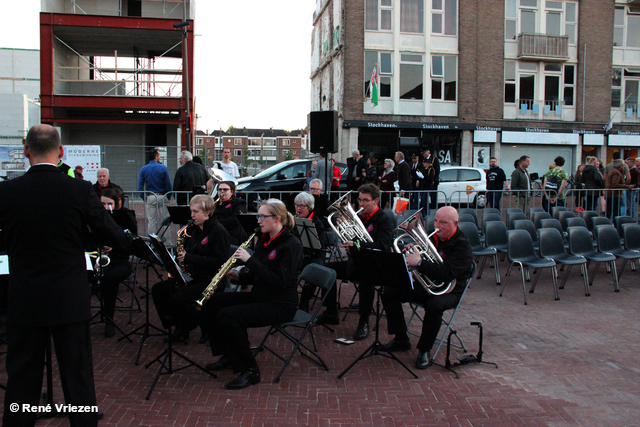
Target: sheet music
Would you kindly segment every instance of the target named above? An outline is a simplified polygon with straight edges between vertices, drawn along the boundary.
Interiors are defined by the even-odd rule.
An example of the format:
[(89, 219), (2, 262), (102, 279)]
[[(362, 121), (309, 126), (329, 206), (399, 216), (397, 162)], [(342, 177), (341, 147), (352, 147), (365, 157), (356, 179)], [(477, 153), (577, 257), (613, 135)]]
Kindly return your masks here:
[(409, 269), (409, 266), (407, 265), (406, 256), (403, 252), (403, 258), (405, 266), (405, 267), (409, 273), (409, 276), (412, 290), (416, 291), (415, 290), (413, 278), (413, 275)]
[(1, 255), (0, 258), (0, 275), (8, 275), (9, 273), (9, 269), (8, 256), (6, 255)]

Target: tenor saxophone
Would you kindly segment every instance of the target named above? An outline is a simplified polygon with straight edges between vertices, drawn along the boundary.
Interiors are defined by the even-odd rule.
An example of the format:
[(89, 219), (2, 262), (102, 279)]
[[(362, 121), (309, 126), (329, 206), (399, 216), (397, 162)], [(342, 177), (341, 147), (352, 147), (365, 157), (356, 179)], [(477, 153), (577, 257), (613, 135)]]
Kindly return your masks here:
[[(195, 301), (200, 307), (208, 300), (217, 288), (220, 281), (224, 279), (227, 273), (229, 272), (236, 262), (236, 260), (233, 255), (222, 265), (222, 266), (217, 274), (215, 275), (210, 283), (203, 292), (201, 299)], [(246, 249), (251, 243), (256, 234), (255, 231), (239, 248)]]
[[(179, 230), (177, 234), (176, 245), (176, 253), (180, 253), (185, 251), (185, 246), (188, 240), (191, 236), (189, 233), (191, 232), (193, 225), (193, 220), (189, 220), (187, 224)], [(179, 263), (180, 268), (184, 271), (185, 267), (184, 261)]]

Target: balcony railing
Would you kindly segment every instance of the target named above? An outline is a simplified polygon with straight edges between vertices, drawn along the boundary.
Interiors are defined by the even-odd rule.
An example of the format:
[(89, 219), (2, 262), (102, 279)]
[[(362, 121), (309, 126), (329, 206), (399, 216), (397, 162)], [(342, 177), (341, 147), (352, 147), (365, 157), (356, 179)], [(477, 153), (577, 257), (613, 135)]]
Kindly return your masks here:
[(517, 101), (518, 109), (518, 118), (544, 119), (553, 120), (562, 120), (562, 113), (564, 106), (564, 101), (550, 101), (526, 99), (520, 99)]
[(565, 61), (569, 59), (568, 52), (568, 46), (569, 36), (552, 36), (540, 34), (520, 34), (518, 37), (518, 58), (536, 60), (546, 60)]

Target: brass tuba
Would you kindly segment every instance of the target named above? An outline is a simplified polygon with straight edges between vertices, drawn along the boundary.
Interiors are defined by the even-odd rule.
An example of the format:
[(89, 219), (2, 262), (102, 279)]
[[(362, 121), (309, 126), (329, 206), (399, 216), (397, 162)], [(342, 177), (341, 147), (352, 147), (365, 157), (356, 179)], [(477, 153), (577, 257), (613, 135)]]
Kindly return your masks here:
[[(405, 238), (411, 238), (414, 243), (414, 248), (417, 248), (422, 258), (434, 263), (442, 264), (443, 260), (429, 238), (439, 230), (437, 228), (432, 234), (427, 234), (421, 215), (422, 209), (421, 209), (399, 225), (398, 228), (406, 233), (395, 239), (393, 245), (396, 252), (403, 253), (399, 248), (398, 243)], [(436, 284), (424, 274), (420, 273), (417, 269), (413, 268), (411, 272), (415, 280), (419, 282), (421, 286), (423, 286), (427, 292), (435, 296), (442, 295), (451, 292), (457, 283), (455, 279), (449, 283)]]
[[(349, 202), (351, 191), (334, 202), (329, 208), (335, 210), (328, 217), (328, 221), (330, 226), (343, 243), (349, 241), (353, 241), (359, 249), (359, 241), (372, 243), (373, 240), (364, 226), (357, 214), (363, 209), (359, 209), (356, 213)], [(335, 226), (332, 219), (334, 215), (337, 215)]]

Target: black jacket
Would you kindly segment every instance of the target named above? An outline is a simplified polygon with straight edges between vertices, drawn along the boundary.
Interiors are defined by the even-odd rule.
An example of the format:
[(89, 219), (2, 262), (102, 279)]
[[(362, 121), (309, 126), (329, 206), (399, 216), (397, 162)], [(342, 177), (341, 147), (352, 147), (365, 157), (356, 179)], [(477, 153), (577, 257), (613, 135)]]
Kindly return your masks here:
[[(123, 208), (122, 209), (116, 210), (111, 214), (116, 224), (124, 230), (129, 230), (132, 234), (137, 235), (137, 223), (134, 210)], [(108, 255), (111, 259), (128, 260), (131, 253), (129, 246), (117, 246), (112, 248)]]
[(196, 226), (191, 227), (190, 237), (185, 244), (185, 250), (186, 254), (184, 259), (186, 267), (186, 272), (195, 280), (211, 280), (218, 271), (221, 265), (229, 259), (230, 246), (228, 233), (220, 223), (213, 217), (204, 222), (202, 231)]
[(203, 194), (206, 190), (206, 185), (208, 178), (206, 170), (202, 165), (197, 164), (192, 161), (188, 161), (177, 170), (174, 178), (173, 191), (190, 191), (191, 195), (183, 194), (178, 194), (176, 198), (178, 205), (188, 205), (190, 198), (197, 194)]
[(423, 178), (419, 178), (419, 190), (433, 190), (438, 188), (435, 182), (435, 169), (431, 166), (427, 168), (422, 167), (421, 173), (423, 174)]
[(280, 303), (293, 309), (297, 308), (298, 300), (297, 283), (303, 259), (302, 247), (300, 241), (286, 228), (279, 236), (265, 246), (268, 236), (263, 236), (259, 233), (259, 240), (252, 255), (245, 264), (248, 269), (241, 273), (239, 283), (244, 284), (252, 284), (251, 295), (256, 301), (266, 301)]
[(444, 282), (449, 283), (456, 278), (457, 282), (452, 292), (454, 294), (460, 295), (464, 292), (465, 281), (472, 275), (472, 266), (473, 258), (471, 245), (462, 232), (458, 229), (454, 235), (443, 243), (438, 240), (436, 235), (431, 236), (431, 240), (434, 244), (443, 261), (442, 264), (427, 261), (423, 260), (418, 268), (419, 272), (425, 275), (437, 285)]
[(124, 244), (128, 239), (103, 207), (91, 184), (87, 181), (70, 178), (53, 165), (37, 165), (32, 167), (21, 177), (0, 183), (0, 228), (4, 231), (9, 259), (10, 275), (7, 324), (25, 327), (39, 327), (61, 325), (85, 321), (91, 317), (90, 304), (90, 292), (84, 252), (88, 225), (101, 244), (114, 247)]
[(605, 182), (603, 177), (599, 170), (595, 166), (591, 165), (586, 165), (582, 173), (582, 181), (584, 184), (586, 189), (601, 189), (605, 188)]
[(233, 197), (230, 201), (217, 203), (214, 213), (214, 216), (227, 231), (231, 239), (231, 244), (238, 245), (244, 242), (247, 238), (246, 233), (239, 220), (237, 215), (247, 213), (247, 210), (245, 201), (237, 197)]
[(116, 189), (120, 189), (122, 192), (122, 188), (118, 185), (114, 183), (112, 183), (109, 179), (108, 185), (105, 187), (101, 187), (97, 181), (93, 186), (93, 187), (97, 195), (100, 196), (103, 191), (110, 188)]
[(406, 162), (408, 161), (404, 161), (398, 164), (396, 170), (397, 168), (396, 174), (399, 185), (399, 190), (411, 190), (411, 166)]
[[(363, 183), (362, 170), (367, 167), (367, 163), (363, 155), (358, 159), (357, 163), (352, 157), (347, 158), (348, 170), (348, 174), (347, 181), (348, 189), (352, 190), (356, 190)], [(360, 180), (354, 180), (353, 175), (354, 167), (356, 171), (356, 176)]]
[(417, 182), (419, 181), (419, 176), (415, 173), (419, 171), (423, 173), (423, 168), (421, 164), (420, 163), (416, 163), (414, 168), (414, 164), (413, 163), (410, 165), (411, 169), (411, 183), (412, 189), (417, 190), (418, 186)]

